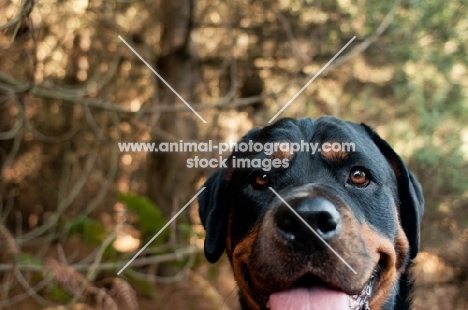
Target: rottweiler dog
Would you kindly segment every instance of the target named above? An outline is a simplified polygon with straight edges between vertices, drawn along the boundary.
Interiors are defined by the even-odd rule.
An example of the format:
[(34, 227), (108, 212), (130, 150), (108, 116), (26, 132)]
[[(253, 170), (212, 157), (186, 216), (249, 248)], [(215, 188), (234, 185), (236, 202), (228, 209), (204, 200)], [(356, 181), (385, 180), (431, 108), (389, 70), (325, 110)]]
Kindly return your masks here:
[[(268, 152), (249, 149), (234, 149), (225, 166), (213, 174), (204, 185), (205, 189), (199, 196), (199, 214), (206, 231), (204, 249), (206, 258), (214, 264), (225, 250), (231, 263), (235, 279), (238, 285), (241, 309), (264, 310), (391, 309), (410, 309), (412, 284), (409, 268), (419, 249), (419, 234), (424, 201), (420, 184), (387, 142), (382, 139), (368, 126), (325, 116), (318, 119), (282, 119), (270, 126), (252, 130), (239, 142), (279, 146)], [(318, 146), (314, 151), (304, 150), (306, 144)], [(271, 163), (276, 159), (276, 166), (259, 166), (258, 163)], [(303, 143), (300, 150), (285, 146)], [(239, 164), (239, 159), (248, 159), (247, 163)]]

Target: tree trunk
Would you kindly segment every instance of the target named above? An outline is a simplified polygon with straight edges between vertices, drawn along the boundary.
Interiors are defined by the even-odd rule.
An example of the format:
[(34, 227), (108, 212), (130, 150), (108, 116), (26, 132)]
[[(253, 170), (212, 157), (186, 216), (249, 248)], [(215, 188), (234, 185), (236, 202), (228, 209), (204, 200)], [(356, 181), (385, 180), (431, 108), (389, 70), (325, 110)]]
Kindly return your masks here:
[[(162, 24), (162, 53), (155, 65), (157, 72), (189, 103), (193, 101), (194, 78), (196, 74), (197, 67), (189, 49), (190, 35), (192, 24), (192, 17), (195, 0), (172, 0), (170, 1), (162, 1), (161, 7), (163, 19)], [(197, 175), (196, 170), (186, 168), (186, 159), (191, 155), (179, 152), (171, 153), (149, 153), (147, 160), (147, 196), (154, 201), (168, 219), (171, 214), (174, 196), (178, 198), (182, 205), (190, 199), (193, 192), (193, 185)], [(191, 111), (187, 108), (187, 113), (162, 114), (156, 127), (182, 140), (186, 141), (195, 137), (197, 121)], [(180, 104), (181, 102), (168, 87), (158, 80), (156, 104)], [(154, 129), (152, 135), (152, 140), (157, 143), (164, 142)]]

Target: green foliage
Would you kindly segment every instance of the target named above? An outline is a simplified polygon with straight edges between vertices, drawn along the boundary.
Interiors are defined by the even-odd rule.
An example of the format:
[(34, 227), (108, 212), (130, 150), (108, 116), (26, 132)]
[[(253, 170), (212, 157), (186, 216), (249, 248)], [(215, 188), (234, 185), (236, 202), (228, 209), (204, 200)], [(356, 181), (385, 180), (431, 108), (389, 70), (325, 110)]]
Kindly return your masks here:
[[(118, 197), (120, 201), (126, 205), (128, 209), (134, 213), (137, 217), (137, 225), (142, 234), (143, 240), (146, 241), (155, 235), (167, 222), (158, 207), (150, 200), (146, 197), (127, 193), (119, 193)], [(155, 241), (158, 244), (167, 239), (169, 230), (165, 229)]]
[(108, 234), (108, 232), (104, 226), (100, 223), (96, 221), (85, 216), (80, 216), (73, 220), (69, 224), (68, 234), (73, 235), (78, 234), (82, 239), (82, 240), (89, 244), (94, 245), (100, 245), (105, 238)]
[(49, 294), (49, 298), (50, 298), (54, 301), (62, 303), (67, 303), (71, 301), (73, 297), (60, 287), (56, 281), (52, 281), (50, 290)]
[[(389, 94), (382, 94), (377, 85), (367, 83), (366, 87), (373, 88), (369, 91), (372, 102), (363, 102), (363, 96), (353, 102), (353, 106), (359, 106), (366, 110), (372, 123), (385, 128), (394, 142), (402, 142), (410, 147), (411, 152), (405, 155), (410, 161), (410, 165), (421, 181), (426, 198), (426, 208), (434, 210), (444, 202), (464, 195), (468, 188), (468, 155), (463, 148), (462, 135), (466, 133), (468, 111), (467, 84), (468, 61), (466, 57), (468, 46), (466, 17), (468, 13), (468, 2), (464, 1), (412, 0), (402, 2), (398, 8), (390, 27), (381, 37), (376, 45), (371, 47), (365, 52), (366, 62), (378, 68), (384, 66), (391, 66), (394, 70), (393, 78), (387, 83), (393, 91)], [(393, 2), (368, 1), (365, 29), (355, 29), (362, 35), (367, 31), (373, 33), (378, 17), (388, 11)], [(385, 100), (383, 105), (379, 106), (375, 101), (377, 96), (382, 96)], [(410, 125), (403, 130), (395, 131), (402, 123)], [(351, 111), (349, 118), (354, 119), (357, 115)], [(413, 138), (418, 146), (412, 147)], [(379, 108), (383, 108), (384, 114), (380, 113)]]
[(188, 235), (190, 235), (191, 234), (193, 230), (191, 225), (189, 224), (188, 224), (181, 223), (177, 225), (177, 227), (179, 231), (184, 233)]
[[(426, 196), (426, 205), (430, 207), (434, 207), (438, 205), (441, 197), (460, 197), (467, 190), (468, 180), (468, 164), (458, 149), (451, 147), (448, 143), (446, 148), (432, 145), (427, 145), (422, 148), (415, 151), (411, 160), (414, 167), (421, 181), (424, 185), (424, 189)], [(441, 167), (446, 168), (448, 169), (441, 169)]]
[(36, 257), (27, 253), (21, 253), (19, 258), (19, 262), (22, 264), (36, 266), (42, 266), (42, 262)]

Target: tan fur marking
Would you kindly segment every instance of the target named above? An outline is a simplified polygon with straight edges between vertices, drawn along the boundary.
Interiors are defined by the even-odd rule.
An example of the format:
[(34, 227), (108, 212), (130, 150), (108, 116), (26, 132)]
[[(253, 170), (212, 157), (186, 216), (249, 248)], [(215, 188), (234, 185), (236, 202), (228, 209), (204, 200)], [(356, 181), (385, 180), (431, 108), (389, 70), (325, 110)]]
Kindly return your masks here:
[(392, 241), (380, 235), (377, 231), (367, 224), (365, 222), (362, 226), (361, 231), (363, 239), (366, 244), (366, 248), (373, 252), (369, 253), (372, 257), (373, 262), (376, 264), (383, 258), (385, 263), (384, 270), (382, 269), (377, 287), (374, 291), (373, 296), (370, 302), (370, 308), (373, 310), (381, 309), (389, 296), (390, 296), (395, 282), (404, 270), (404, 261), (407, 256), (409, 248), (407, 239), (400, 225), (398, 225), (398, 233), (396, 239), (396, 245), (394, 245)]
[(398, 225), (398, 230), (396, 240), (396, 250), (397, 258), (396, 267), (402, 274), (404, 271), (404, 266), (409, 253), (409, 243), (408, 239), (401, 226), (402, 225)]
[[(280, 160), (286, 159), (290, 160), (293, 156), (293, 151), (289, 149), (289, 142), (279, 142), (279, 143), (276, 150), (274, 151), (270, 157), (273, 159), (282, 159)], [(288, 147), (282, 147), (282, 145), (286, 145)]]
[[(248, 309), (259, 310), (259, 298), (265, 299), (258, 292), (267, 292), (278, 283), (288, 283), (292, 275), (296, 275), (302, 272), (298, 265), (290, 265), (286, 271), (284, 265), (288, 266), (287, 260), (294, 260), (294, 253), (283, 252), (274, 233), (273, 209), (268, 211), (262, 225), (257, 225), (237, 244), (232, 243), (231, 235), (232, 215), (230, 215), (228, 226), (228, 234), (226, 242), (227, 253), (231, 262), (235, 279)], [(358, 224), (352, 214), (346, 209), (341, 210), (344, 222), (349, 224), (344, 226), (342, 234), (349, 238), (334, 241), (333, 245), (345, 259), (352, 261), (352, 250), (361, 248), (358, 242), (353, 246), (353, 240), (359, 240), (359, 234), (364, 244), (363, 252), (367, 252), (370, 258), (352, 266), (358, 271), (357, 280), (346, 285), (348, 287), (364, 285), (361, 281), (369, 278), (371, 273), (370, 266), (376, 266), (381, 260), (384, 265), (369, 304), (371, 310), (380, 310), (392, 293), (393, 286), (401, 274), (405, 271), (409, 248), (409, 242), (399, 222), (396, 206), (394, 208), (397, 233), (394, 241), (383, 236), (375, 229), (367, 223)], [(333, 271), (329, 270), (330, 266), (323, 266), (316, 270), (312, 265), (304, 268), (326, 278)], [(251, 257), (255, 242), (260, 238), (264, 250)], [(277, 271), (274, 275), (270, 274), (266, 276), (262, 267), (266, 265)], [(336, 281), (335, 277), (330, 277), (327, 281)], [(252, 268), (246, 273), (246, 264)], [(297, 260), (301, 264), (305, 264), (305, 261)], [(251, 287), (250, 283), (255, 283), (255, 288)], [(349, 281), (354, 281), (352, 274)], [(277, 253), (273, 257), (271, 253)], [(272, 282), (276, 283), (271, 287)]]
[(410, 248), (409, 245), (409, 241), (402, 227), (400, 220), (400, 216), (397, 210), (397, 206), (394, 206), (393, 211), (394, 209), (394, 215), (397, 220), (397, 222), (398, 228), (395, 245), (396, 243), (395, 249), (397, 257), (396, 267), (402, 274), (404, 271), (404, 266), (408, 257)]
[(232, 231), (232, 209), (230, 213), (229, 212), (228, 223), (227, 231), (226, 246), (226, 252), (230, 261), (232, 262), (232, 256), (233, 252), (232, 245), (232, 237), (231, 239)]
[(248, 262), (255, 241), (257, 237), (258, 231), (258, 227), (256, 226), (247, 235), (242, 241), (235, 245), (233, 250), (232, 257), (232, 264), (234, 276), (239, 287), (239, 291), (244, 292), (244, 297), (248, 305), (249, 309), (255, 310), (259, 310), (257, 302), (251, 296), (255, 296), (245, 278), (245, 272), (244, 267)]
[[(341, 163), (347, 159), (349, 154), (346, 151), (342, 150), (335, 151), (329, 148), (326, 150), (322, 149), (321, 154), (323, 158), (327, 160), (332, 162)], [(341, 144), (338, 142), (332, 141), (328, 141), (323, 144), (328, 143), (332, 145), (336, 143)]]
[(396, 265), (396, 255), (392, 241), (380, 235), (379, 233), (366, 223), (363, 223), (361, 227), (361, 234), (367, 249), (371, 252), (369, 254), (372, 258), (373, 263), (376, 264), (384, 257), (386, 264), (381, 272), (377, 288), (374, 290), (372, 298), (370, 302), (370, 308), (373, 310), (381, 309), (390, 293), (397, 276), (395, 265)]
[(231, 163), (229, 163), (228, 166), (226, 174), (224, 177), (224, 180), (228, 182), (229, 182), (231, 178), (234, 171), (234, 169)]
[(387, 158), (387, 160), (392, 168), (398, 180), (402, 175), (401, 171), (399, 170), (399, 166), (398, 161), (394, 158)]

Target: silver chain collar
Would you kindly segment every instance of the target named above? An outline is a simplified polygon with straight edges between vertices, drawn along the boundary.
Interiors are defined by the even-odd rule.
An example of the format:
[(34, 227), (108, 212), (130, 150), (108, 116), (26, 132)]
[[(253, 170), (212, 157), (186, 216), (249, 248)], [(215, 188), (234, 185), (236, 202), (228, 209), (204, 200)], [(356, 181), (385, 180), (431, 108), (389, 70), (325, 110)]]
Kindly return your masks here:
[(372, 287), (374, 283), (374, 277), (371, 277), (370, 281), (369, 282), (365, 287), (361, 293), (362, 294), (350, 296), (349, 309), (352, 310), (370, 310), (369, 303), (372, 291)]

